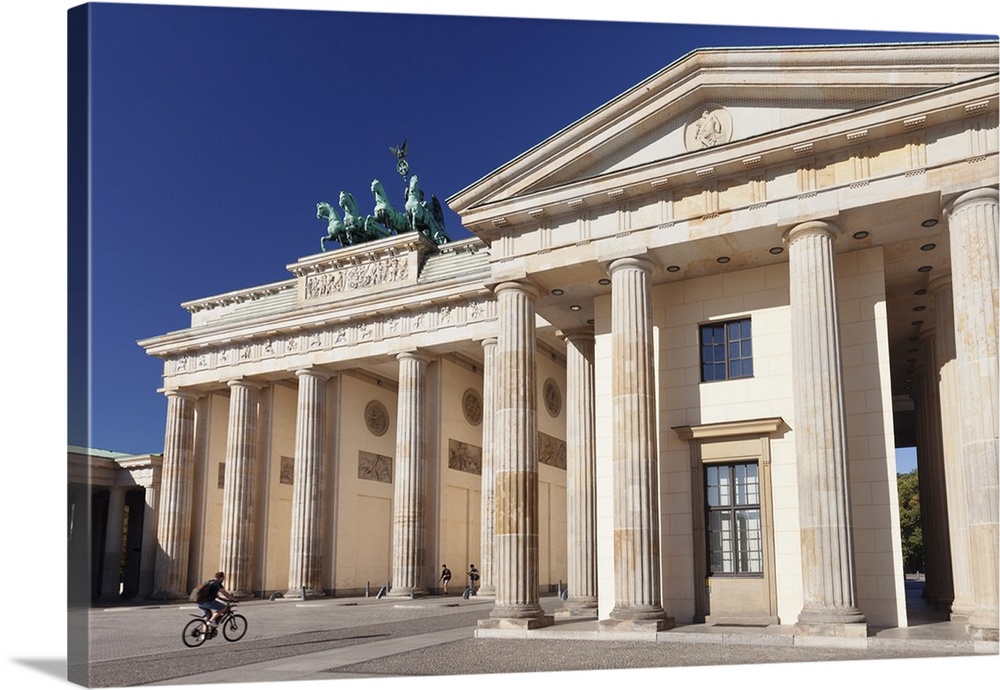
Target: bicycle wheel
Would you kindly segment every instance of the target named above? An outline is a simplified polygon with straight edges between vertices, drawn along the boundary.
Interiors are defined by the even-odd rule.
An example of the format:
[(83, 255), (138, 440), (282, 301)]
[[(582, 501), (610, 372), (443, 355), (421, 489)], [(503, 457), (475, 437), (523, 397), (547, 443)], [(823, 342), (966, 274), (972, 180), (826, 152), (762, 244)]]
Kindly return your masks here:
[(238, 614), (234, 614), (229, 616), (225, 622), (220, 625), (224, 636), (227, 641), (234, 642), (240, 640), (246, 633), (248, 625), (246, 618), (242, 615)]
[(185, 645), (189, 647), (197, 647), (204, 643), (206, 637), (203, 631), (204, 620), (200, 619), (193, 619), (185, 626), (182, 634), (182, 638)]

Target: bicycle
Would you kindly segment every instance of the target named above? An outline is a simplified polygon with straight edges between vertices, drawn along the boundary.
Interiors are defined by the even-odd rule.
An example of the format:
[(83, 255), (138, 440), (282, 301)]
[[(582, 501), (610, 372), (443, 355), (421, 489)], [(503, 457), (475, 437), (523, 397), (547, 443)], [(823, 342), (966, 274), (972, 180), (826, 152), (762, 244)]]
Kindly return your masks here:
[(214, 638), (220, 629), (225, 639), (230, 642), (239, 641), (245, 634), (248, 627), (247, 619), (243, 615), (232, 612), (237, 603), (232, 601), (227, 603), (218, 620), (217, 628), (210, 628), (207, 623), (207, 616), (191, 614), (194, 619), (186, 624), (183, 630), (182, 637), (184, 644), (189, 647), (197, 647), (201, 645), (208, 639)]

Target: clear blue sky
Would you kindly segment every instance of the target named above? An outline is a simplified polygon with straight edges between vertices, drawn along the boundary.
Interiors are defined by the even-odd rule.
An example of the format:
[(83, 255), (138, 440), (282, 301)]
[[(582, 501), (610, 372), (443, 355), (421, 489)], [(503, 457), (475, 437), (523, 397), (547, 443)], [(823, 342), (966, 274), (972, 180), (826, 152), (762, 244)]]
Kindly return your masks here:
[[(284, 266), (317, 251), (326, 225), (314, 217), (316, 201), (335, 201), (340, 189), (352, 191), (366, 211), (371, 211), (370, 182), (377, 176), (401, 202), (401, 185), (389, 147), (408, 140), (411, 171), (419, 175), (424, 189), (443, 200), (678, 58), (699, 47), (939, 40), (954, 37), (940, 34), (712, 27), (677, 24), (347, 13), (343, 12), (101, 4), (92, 5), (92, 219), (92, 359), (90, 436), (71, 426), (69, 442), (131, 453), (162, 451), (166, 402), (158, 391), (162, 362), (145, 354), (135, 341), (185, 327), (189, 319), (183, 301), (290, 278)], [(449, 209), (446, 226), (454, 239), (469, 236)]]

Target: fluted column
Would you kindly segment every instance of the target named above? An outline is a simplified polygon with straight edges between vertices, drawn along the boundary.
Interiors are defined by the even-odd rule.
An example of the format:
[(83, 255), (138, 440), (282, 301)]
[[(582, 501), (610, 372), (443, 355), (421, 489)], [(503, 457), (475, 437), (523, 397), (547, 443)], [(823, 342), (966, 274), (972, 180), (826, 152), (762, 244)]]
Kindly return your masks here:
[(496, 591), (494, 542), (495, 538), (495, 504), (494, 481), (496, 457), (495, 450), (496, 375), (497, 337), (483, 339), (484, 366), (482, 439), (481, 512), (480, 586), (476, 596), (483, 597), (494, 597)]
[(615, 605), (609, 615), (610, 620), (600, 622), (604, 628), (641, 630), (672, 627), (672, 620), (667, 617), (661, 605), (661, 588), (659, 538), (658, 471), (656, 424), (657, 407), (653, 362), (653, 327), (650, 289), (653, 263), (645, 258), (615, 259), (608, 268), (612, 283), (612, 459)]
[(794, 430), (797, 461), (803, 591), (804, 605), (795, 628), (801, 634), (858, 636), (866, 636), (865, 617), (857, 605), (845, 418), (843, 378), (834, 261), (834, 242), (840, 231), (833, 225), (819, 220), (798, 225), (786, 234), (789, 256), (795, 425)]
[(122, 553), (122, 542), (124, 522), (125, 488), (114, 486), (110, 490), (105, 536), (101, 589), (100, 594), (102, 599), (114, 599), (119, 597), (121, 580), (120, 564)]
[(498, 325), (495, 428), (495, 558), (496, 598), (489, 619), (480, 621), (480, 627), (534, 628), (552, 624), (553, 618), (545, 614), (538, 601), (538, 495), (536, 391), (535, 288), (523, 283), (505, 282), (495, 288), (498, 306)]
[(945, 480), (947, 492), (949, 537), (954, 595), (951, 610), (951, 620), (967, 620), (974, 609), (971, 564), (968, 543), (968, 518), (961, 450), (960, 422), (958, 408), (959, 393), (957, 385), (955, 354), (955, 330), (952, 287), (950, 274), (932, 279), (929, 285), (929, 291), (934, 301), (935, 326), (935, 369), (939, 383), (940, 421)]
[(919, 391), (916, 402), (917, 423), (919, 492), (926, 575), (923, 597), (940, 610), (950, 610), (953, 594), (951, 572), (950, 540), (948, 530), (949, 514), (945, 486), (939, 391), (936, 363), (936, 328), (930, 327), (921, 332), (924, 349), (924, 363), (919, 372)]
[(168, 391), (166, 423), (162, 471), (161, 492), (158, 514), (157, 541), (160, 549), (156, 558), (155, 577), (155, 598), (174, 598), (187, 596), (189, 551), (190, 547), (195, 435), (195, 404), (197, 396), (177, 391)]
[(563, 333), (567, 347), (567, 404), (566, 427), (567, 449), (567, 521), (568, 597), (560, 614), (571, 616), (597, 616), (598, 596), (597, 577), (596, 498), (595, 386), (594, 377), (594, 333), (589, 330)]
[(975, 640), (994, 641), (998, 640), (998, 512), (1000, 505), (998, 486), (998, 336), (997, 331), (998, 305), (998, 193), (996, 189), (979, 189), (964, 194), (951, 203), (946, 210), (949, 221), (954, 310), (956, 326), (956, 353), (962, 452), (968, 507), (968, 525), (975, 604), (975, 609), (968, 621), (969, 630)]
[(226, 589), (236, 597), (251, 596), (252, 586), (251, 556), (253, 552), (253, 478), (257, 447), (257, 427), (258, 407), (257, 402), (260, 385), (243, 379), (228, 382), (231, 393), (230, 399), (224, 480), (219, 570), (226, 572)]
[(295, 372), (298, 379), (298, 388), (290, 543), (288, 590), (285, 597), (302, 597), (304, 589), (306, 596), (324, 596), (322, 584), (322, 556), (321, 543), (323, 492), (323, 470), (325, 453), (324, 434), (326, 411), (326, 388), (327, 374), (310, 369), (303, 369)]
[(394, 477), (393, 529), (391, 597), (411, 597), (425, 595), (427, 591), (424, 583), (425, 553), (423, 515), (424, 484), (424, 466), (426, 462), (426, 370), (428, 358), (414, 351), (398, 354), (399, 372), (396, 455)]
[(142, 598), (148, 597), (154, 592), (155, 584), (156, 543), (158, 492), (156, 486), (146, 486), (144, 490), (144, 501), (141, 546), (140, 567), (137, 597)]

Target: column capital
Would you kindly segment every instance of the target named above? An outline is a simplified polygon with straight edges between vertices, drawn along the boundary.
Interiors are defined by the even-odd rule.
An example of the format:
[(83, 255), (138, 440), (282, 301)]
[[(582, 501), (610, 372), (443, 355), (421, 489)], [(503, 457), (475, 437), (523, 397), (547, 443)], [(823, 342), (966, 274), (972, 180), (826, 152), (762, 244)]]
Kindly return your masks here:
[(506, 281), (497, 284), (493, 288), (494, 293), (498, 296), (503, 292), (514, 291), (526, 293), (534, 299), (538, 298), (542, 291), (535, 284), (525, 281)]
[(411, 350), (409, 351), (401, 352), (396, 355), (396, 359), (399, 361), (407, 360), (408, 359), (426, 363), (430, 361), (431, 357), (416, 350)]
[(991, 202), (996, 203), (1000, 202), (1000, 192), (994, 188), (985, 187), (968, 191), (961, 194), (946, 205), (944, 209), (945, 215), (949, 216), (961, 207), (969, 203), (982, 202)]
[(952, 277), (950, 273), (945, 273), (931, 279), (928, 284), (928, 292), (932, 295), (944, 289), (951, 287), (952, 283)]
[(810, 220), (796, 225), (786, 231), (783, 235), (782, 240), (786, 245), (790, 245), (798, 238), (809, 235), (825, 235), (836, 241), (842, 233), (841, 229), (835, 224), (831, 222), (822, 220)]
[(610, 276), (620, 270), (633, 269), (641, 270), (650, 275), (657, 268), (657, 263), (651, 258), (647, 256), (632, 256), (614, 259), (603, 265), (605, 270)]
[(326, 380), (333, 376), (333, 373), (321, 370), (315, 367), (310, 366), (308, 367), (303, 367), (292, 370), (295, 376), (298, 378), (305, 376), (310, 376)]
[(167, 389), (162, 391), (167, 398), (179, 398), (191, 401), (196, 401), (205, 395), (203, 393), (190, 390), (180, 389)]
[(235, 378), (226, 382), (227, 387), (231, 389), (235, 387), (241, 387), (250, 389), (259, 390), (263, 388), (265, 384), (244, 378)]
[(498, 336), (490, 336), (485, 338), (480, 341), (480, 345), (484, 348), (488, 346), (494, 346), (498, 344)]
[(556, 336), (568, 342), (594, 342), (595, 338), (594, 328), (590, 327), (580, 327), (570, 329), (557, 331)]

